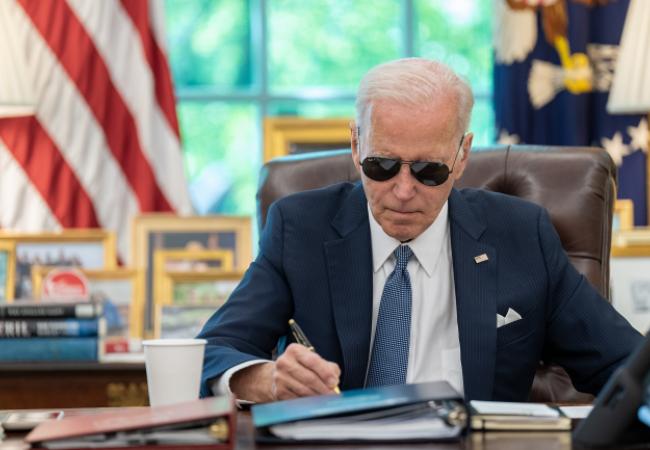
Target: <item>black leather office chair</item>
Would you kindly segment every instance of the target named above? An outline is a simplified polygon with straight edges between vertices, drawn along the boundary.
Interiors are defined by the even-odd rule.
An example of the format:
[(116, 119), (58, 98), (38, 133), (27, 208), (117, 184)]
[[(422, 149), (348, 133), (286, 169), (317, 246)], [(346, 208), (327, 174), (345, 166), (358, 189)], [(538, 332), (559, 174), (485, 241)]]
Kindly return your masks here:
[[(597, 289), (607, 299), (609, 291), (609, 261), (612, 217), (616, 182), (616, 166), (604, 150), (596, 148), (514, 146), (473, 149), (465, 173), (455, 186), (481, 188), (524, 198), (546, 208), (572, 263)], [(343, 181), (356, 181), (360, 178), (353, 164), (349, 150), (336, 150), (283, 157), (268, 162), (263, 168), (258, 194), (258, 214), (260, 229), (264, 225), (268, 208), (273, 201), (291, 193), (316, 188)], [(560, 367), (541, 364), (534, 381), (530, 401), (563, 402), (589, 402), (593, 397), (575, 390), (566, 372)]]

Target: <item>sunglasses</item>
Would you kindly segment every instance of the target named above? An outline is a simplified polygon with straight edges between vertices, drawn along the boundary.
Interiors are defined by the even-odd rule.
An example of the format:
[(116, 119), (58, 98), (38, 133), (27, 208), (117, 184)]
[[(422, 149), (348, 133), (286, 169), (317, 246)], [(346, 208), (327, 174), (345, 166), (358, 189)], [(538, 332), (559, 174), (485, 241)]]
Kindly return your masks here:
[(379, 157), (373, 156), (367, 157), (360, 163), (364, 174), (369, 178), (375, 181), (386, 181), (392, 178), (398, 174), (403, 164), (408, 164), (410, 169), (411, 175), (421, 183), (427, 186), (437, 186), (446, 182), (449, 176), (453, 171), (458, 155), (462, 146), (465, 135), (463, 135), (458, 146), (451, 169), (446, 164), (439, 162), (415, 161), (410, 161), (392, 158)]

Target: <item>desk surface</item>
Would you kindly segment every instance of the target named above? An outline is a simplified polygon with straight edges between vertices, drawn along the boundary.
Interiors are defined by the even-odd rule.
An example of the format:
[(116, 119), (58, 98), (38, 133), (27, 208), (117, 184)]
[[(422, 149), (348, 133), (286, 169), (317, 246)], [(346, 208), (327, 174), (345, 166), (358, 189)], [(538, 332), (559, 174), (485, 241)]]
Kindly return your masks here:
[[(571, 437), (569, 432), (536, 432), (532, 433), (520, 432), (515, 433), (507, 432), (493, 432), (491, 433), (474, 433), (460, 442), (452, 443), (408, 444), (408, 448), (434, 450), (512, 450), (516, 449), (535, 450), (571, 450)], [(381, 449), (392, 450), (404, 448), (404, 445), (328, 445), (310, 446), (288, 445), (280, 446), (256, 445), (254, 441), (253, 427), (250, 413), (241, 411), (238, 415), (238, 424), (236, 450), (261, 449), (272, 449), (285, 448), (292, 450), (318, 449), (325, 450), (332, 448), (339, 450), (358, 449), (369, 450), (377, 450)], [(29, 449), (28, 445), (22, 442), (22, 434), (9, 434), (0, 445), (0, 450), (19, 450)]]

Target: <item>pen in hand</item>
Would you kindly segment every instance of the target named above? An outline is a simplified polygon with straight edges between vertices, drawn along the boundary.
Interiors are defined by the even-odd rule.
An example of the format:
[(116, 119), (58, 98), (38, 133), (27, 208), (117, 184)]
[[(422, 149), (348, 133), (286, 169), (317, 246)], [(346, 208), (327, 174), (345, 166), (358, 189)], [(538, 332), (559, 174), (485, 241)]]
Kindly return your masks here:
[[(294, 319), (289, 319), (289, 325), (296, 342), (306, 347), (309, 351), (315, 352), (315, 348), (310, 342), (300, 327)], [(338, 394), (342, 393), (337, 385), (333, 387), (333, 391)]]

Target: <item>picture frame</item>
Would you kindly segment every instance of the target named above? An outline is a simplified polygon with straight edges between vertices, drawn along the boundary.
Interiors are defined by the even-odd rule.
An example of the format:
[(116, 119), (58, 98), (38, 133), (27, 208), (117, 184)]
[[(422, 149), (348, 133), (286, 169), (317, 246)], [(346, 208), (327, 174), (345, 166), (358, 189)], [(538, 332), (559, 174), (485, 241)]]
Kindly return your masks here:
[(154, 251), (157, 249), (184, 249), (188, 247), (194, 249), (221, 250), (231, 250), (234, 256), (233, 265), (236, 271), (245, 271), (252, 260), (252, 217), (217, 215), (182, 217), (167, 213), (150, 213), (137, 216), (133, 219), (132, 226), (130, 262), (133, 267), (143, 270), (145, 274), (144, 294), (145, 314), (145, 331), (153, 333), (154, 312), (153, 303)]
[(614, 233), (610, 262), (610, 285), (612, 305), (640, 332), (645, 334), (650, 327), (650, 227), (638, 227), (627, 230), (620, 230)]
[[(144, 283), (144, 276), (143, 271), (131, 268), (117, 267), (116, 268), (95, 270), (78, 269), (87, 279), (92, 300), (109, 300), (115, 308), (107, 314), (115, 313), (119, 315), (113, 318), (115, 326), (111, 322), (111, 316), (107, 315), (108, 322), (107, 337), (117, 336), (131, 338), (142, 338), (144, 330), (144, 309), (142, 292)], [(41, 297), (43, 282), (48, 273), (60, 267), (54, 266), (32, 266), (31, 272), (32, 284), (35, 294), (37, 302)], [(105, 315), (107, 310), (105, 305)]]
[(15, 245), (13, 241), (0, 241), (0, 303), (12, 303), (14, 298), (15, 288)]
[(162, 293), (161, 301), (156, 304), (154, 335), (158, 338), (170, 338), (195, 337), (208, 319), (224, 304), (243, 277), (244, 272), (224, 272), (218, 273), (214, 272), (166, 272), (164, 276), (169, 280), (165, 285), (167, 291)]
[(350, 123), (353, 119), (348, 118), (314, 119), (298, 117), (288, 117), (265, 117), (264, 122), (264, 163), (274, 158), (286, 155), (316, 151), (350, 148)]
[(634, 208), (633, 201), (629, 199), (615, 199), (612, 226), (613, 231), (624, 231), (634, 229)]
[(154, 251), (154, 303), (171, 304), (173, 300), (172, 294), (174, 275), (180, 277), (197, 274), (215, 277), (223, 273), (229, 273), (233, 271), (233, 252), (229, 250), (164, 250), (160, 249)]
[(116, 246), (116, 237), (113, 232), (101, 229), (70, 229), (57, 232), (24, 233), (0, 231), (0, 242), (12, 242), (14, 246), (15, 261), (14, 292), (14, 299), (31, 299), (31, 265), (38, 265), (76, 267), (96, 270), (113, 268), (117, 266)]

